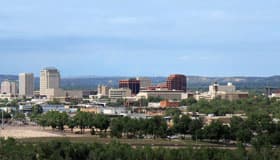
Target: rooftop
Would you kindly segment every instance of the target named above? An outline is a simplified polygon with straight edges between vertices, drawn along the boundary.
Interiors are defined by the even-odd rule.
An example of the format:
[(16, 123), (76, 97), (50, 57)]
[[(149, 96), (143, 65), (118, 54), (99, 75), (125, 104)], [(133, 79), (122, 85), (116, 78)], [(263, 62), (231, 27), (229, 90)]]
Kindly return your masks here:
[(42, 69), (45, 70), (54, 70), (58, 71), (58, 69), (54, 67), (46, 67)]

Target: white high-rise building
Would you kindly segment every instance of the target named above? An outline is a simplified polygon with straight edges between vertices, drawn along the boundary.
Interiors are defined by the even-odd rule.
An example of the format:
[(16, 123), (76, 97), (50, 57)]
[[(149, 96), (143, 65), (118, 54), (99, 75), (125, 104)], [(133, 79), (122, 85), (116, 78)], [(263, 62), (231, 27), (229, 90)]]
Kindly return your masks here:
[(34, 77), (33, 73), (20, 73), (19, 76), (19, 96), (33, 97), (31, 96), (33, 96), (34, 86)]
[(55, 68), (44, 68), (40, 73), (40, 95), (47, 95), (48, 93), (48, 89), (59, 89), (60, 87), (60, 75), (59, 71)]
[(18, 91), (17, 93), (18, 89), (17, 88), (17, 83), (14, 81), (4, 80), (3, 82), (2, 80), (1, 87), (1, 93), (4, 94), (17, 95)]
[(98, 95), (103, 96), (109, 96), (109, 90), (110, 88), (106, 86), (102, 85), (98, 85), (97, 91), (98, 89)]

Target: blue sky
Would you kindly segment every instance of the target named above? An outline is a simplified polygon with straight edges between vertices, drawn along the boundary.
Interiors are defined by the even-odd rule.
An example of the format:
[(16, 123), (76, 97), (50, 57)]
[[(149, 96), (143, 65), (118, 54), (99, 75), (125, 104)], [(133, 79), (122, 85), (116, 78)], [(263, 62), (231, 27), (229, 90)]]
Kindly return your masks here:
[(119, 75), (126, 76), (165, 76), (171, 73), (183, 73), (187, 75), (218, 76), (260, 76), (279, 75), (280, 45), (280, 0), (213, 0), (209, 1), (203, 0), (143, 0), (139, 1), (127, 0), (106, 0), (102, 1), (90, 0), (10, 0), (6, 1), (2, 0), (0, 4), (0, 54), (1, 58), (0, 69), (0, 74), (16, 74), (20, 72), (33, 72), (38, 75), (41, 68), (48, 66), (56, 66), (61, 72), (63, 76), (98, 75), (103, 76)]

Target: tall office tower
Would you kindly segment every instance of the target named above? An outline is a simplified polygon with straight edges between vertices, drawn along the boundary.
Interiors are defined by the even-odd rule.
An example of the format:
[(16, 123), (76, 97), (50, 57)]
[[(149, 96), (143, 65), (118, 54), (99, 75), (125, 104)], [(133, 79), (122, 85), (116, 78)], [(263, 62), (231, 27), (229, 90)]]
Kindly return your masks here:
[(127, 88), (131, 89), (131, 93), (135, 95), (139, 93), (140, 89), (140, 81), (134, 78), (135, 79), (121, 80), (119, 82), (119, 88)]
[(15, 81), (4, 80), (3, 82), (2, 80), (1, 87), (1, 91), (2, 95), (4, 93), (6, 94), (17, 95), (18, 91), (17, 84)]
[(19, 96), (33, 97), (31, 96), (33, 96), (34, 86), (34, 77), (33, 73), (20, 73), (19, 76)]
[(186, 92), (187, 90), (187, 79), (185, 75), (175, 74), (174, 75), (170, 75), (167, 80), (167, 86), (169, 90), (182, 90)]
[(140, 82), (140, 86), (141, 90), (147, 89), (148, 88), (152, 86), (152, 84), (151, 79), (143, 77), (137, 77), (137, 80), (141, 81)]
[(98, 89), (98, 94), (102, 96), (109, 96), (109, 90), (110, 88), (104, 85), (98, 85), (97, 91)]
[(60, 75), (59, 71), (55, 68), (50, 67), (48, 68), (44, 68), (40, 73), (40, 95), (47, 95), (47, 89), (59, 89), (60, 87)]

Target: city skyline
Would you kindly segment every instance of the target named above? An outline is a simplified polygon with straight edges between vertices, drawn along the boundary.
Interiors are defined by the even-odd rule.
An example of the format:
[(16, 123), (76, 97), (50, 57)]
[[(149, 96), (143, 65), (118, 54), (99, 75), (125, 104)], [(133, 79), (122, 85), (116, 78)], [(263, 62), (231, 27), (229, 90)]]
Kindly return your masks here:
[(33, 72), (37, 78), (39, 74), (39, 70), (47, 66), (54, 66), (60, 70), (63, 77), (88, 76), (92, 75), (101, 76), (167, 76), (172, 73), (179, 73), (187, 75), (210, 76), (265, 76), (280, 75), (277, 67), (280, 56), (280, 35), (279, 31), (280, 21), (279, 1), (273, 0), (264, 1), (220, 0), (215, 0), (207, 2), (201, 2), (192, 0), (172, 2), (164, 0), (134, 2), (128, 1), (119, 2), (113, 1), (108, 2), (63, 0), (58, 2), (53, 0), (46, 1), (26, 0), (28, 1), (13, 0), (2, 2), (0, 8), (0, 55), (2, 60), (0, 64), (0, 74), (11, 74), (16, 75), (22, 72)]

